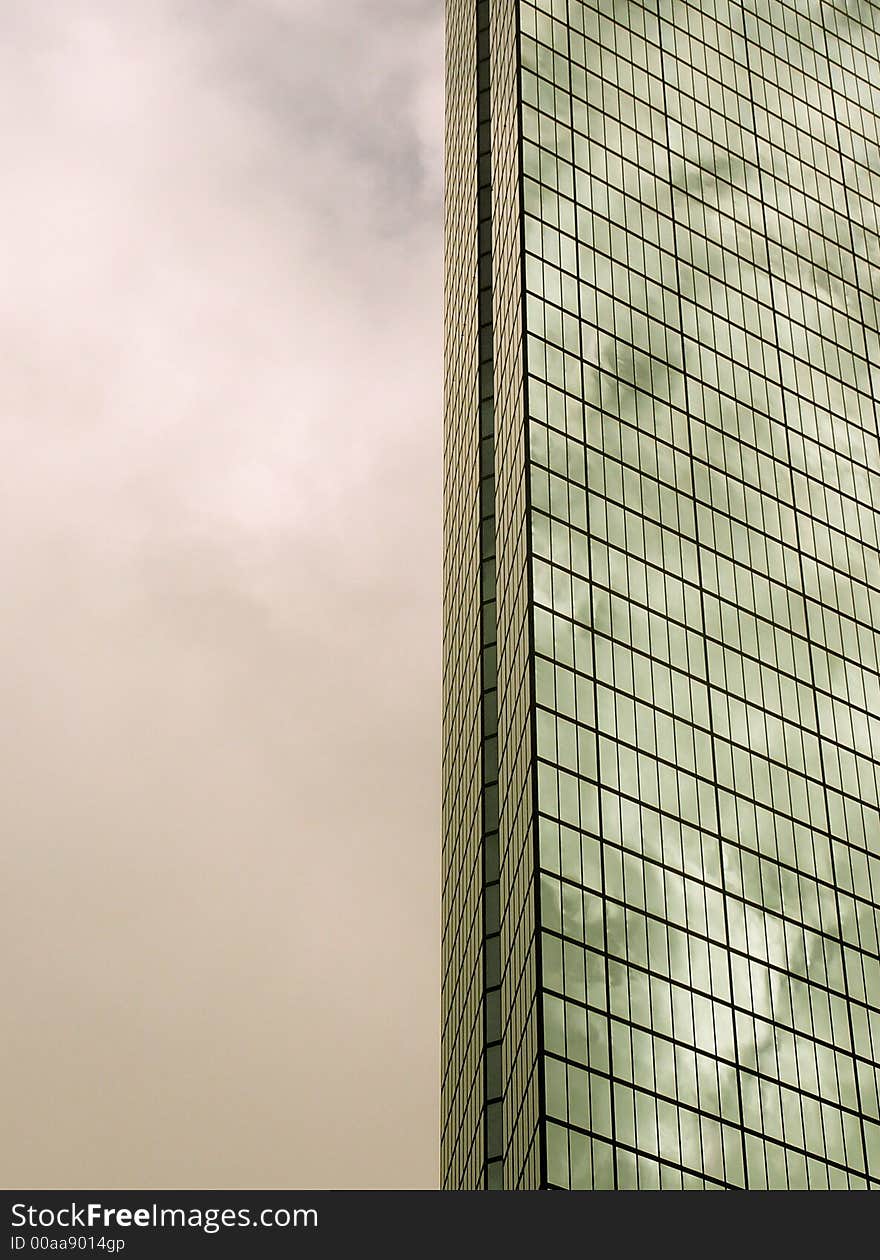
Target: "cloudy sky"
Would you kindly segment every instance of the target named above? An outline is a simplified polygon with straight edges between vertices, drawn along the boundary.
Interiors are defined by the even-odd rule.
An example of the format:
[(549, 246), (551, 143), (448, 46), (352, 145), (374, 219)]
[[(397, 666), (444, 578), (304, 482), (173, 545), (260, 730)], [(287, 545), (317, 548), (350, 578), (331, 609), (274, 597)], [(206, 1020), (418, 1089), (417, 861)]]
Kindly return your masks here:
[(0, 625), (0, 818), (3, 864), (0, 922), (6, 1032), (0, 1046), (3, 1129), (0, 1180), (6, 1187), (432, 1186), (435, 1182), (438, 992), (442, 0), (4, 0), (0, 10), (0, 111), (4, 175), (0, 214), (0, 527), (4, 557)]

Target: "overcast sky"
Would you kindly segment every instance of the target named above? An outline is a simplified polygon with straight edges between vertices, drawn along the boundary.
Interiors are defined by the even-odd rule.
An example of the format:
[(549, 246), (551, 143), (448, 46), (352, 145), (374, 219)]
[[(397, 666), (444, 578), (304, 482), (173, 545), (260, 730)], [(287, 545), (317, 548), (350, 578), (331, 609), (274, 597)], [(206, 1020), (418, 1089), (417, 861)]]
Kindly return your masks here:
[(6, 1187), (402, 1187), (435, 1185), (438, 1042), (442, 0), (4, 0), (0, 8), (0, 112), (3, 160), (0, 237), (0, 533), (4, 557), (0, 619), (0, 827), (4, 839), (0, 944), (4, 962), (1, 1181)]

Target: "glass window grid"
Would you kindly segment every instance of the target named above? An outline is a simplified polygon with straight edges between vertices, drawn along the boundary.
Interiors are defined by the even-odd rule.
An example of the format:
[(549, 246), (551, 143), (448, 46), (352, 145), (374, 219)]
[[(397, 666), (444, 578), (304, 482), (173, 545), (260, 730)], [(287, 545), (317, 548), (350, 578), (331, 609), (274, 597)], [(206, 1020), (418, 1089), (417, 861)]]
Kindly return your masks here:
[[(872, 275), (865, 276), (863, 263), (867, 254), (867, 247), (862, 251), (858, 246), (867, 242), (867, 237), (860, 239), (852, 228), (848, 257), (853, 260), (854, 266), (847, 264), (847, 250), (838, 248), (833, 234), (802, 233), (799, 240), (795, 236), (792, 248), (785, 255), (781, 250), (771, 250), (763, 274), (756, 253), (759, 253), (761, 239), (760, 231), (753, 231), (748, 219), (758, 210), (764, 219), (764, 244), (768, 239), (768, 206), (772, 217), (778, 200), (776, 192), (781, 191), (784, 197), (785, 185), (775, 179), (771, 188), (767, 181), (755, 206), (755, 198), (746, 191), (745, 200), (748, 206), (747, 221), (743, 225), (731, 219), (737, 250), (727, 256), (735, 266), (737, 258), (751, 270), (752, 287), (747, 296), (751, 297), (753, 315), (757, 305), (760, 318), (770, 311), (776, 324), (777, 345), (785, 346), (786, 354), (778, 352), (776, 371), (773, 371), (773, 335), (763, 329), (757, 345), (739, 347), (739, 357), (731, 340), (729, 355), (718, 356), (717, 349), (719, 344), (719, 327), (705, 323), (706, 311), (717, 309), (713, 303), (711, 289), (695, 294), (695, 301), (687, 307), (695, 313), (687, 326), (693, 330), (693, 337), (683, 336), (683, 360), (675, 365), (680, 370), (685, 362), (698, 362), (699, 374), (712, 376), (713, 396), (722, 400), (717, 412), (719, 417), (724, 415), (720, 408), (743, 395), (727, 368), (724, 373), (717, 371), (718, 361), (735, 363), (738, 356), (741, 364), (748, 362), (750, 366), (759, 357), (765, 362), (763, 382), (758, 379), (748, 381), (750, 396), (747, 401), (754, 406), (757, 405), (766, 419), (780, 397), (786, 404), (786, 423), (782, 435), (788, 448), (788, 470), (784, 456), (782, 460), (777, 459), (777, 467), (773, 469), (773, 494), (768, 496), (765, 482), (758, 477), (758, 495), (754, 498), (763, 507), (775, 502), (780, 508), (795, 508), (795, 528), (798, 532), (795, 541), (798, 563), (802, 566), (804, 594), (798, 591), (797, 581), (780, 581), (773, 585), (780, 591), (779, 602), (772, 603), (773, 617), (762, 617), (759, 614), (759, 601), (755, 598), (755, 577), (753, 573), (743, 573), (741, 582), (738, 573), (749, 566), (728, 564), (727, 581), (733, 572), (733, 580), (727, 601), (720, 588), (718, 598), (706, 592), (703, 582), (699, 582), (700, 599), (711, 608), (713, 617), (725, 608), (737, 611), (739, 617), (752, 617), (741, 636), (750, 646), (759, 641), (754, 626), (773, 627), (774, 641), (777, 629), (783, 629), (791, 650), (786, 646), (785, 663), (797, 667), (793, 645), (810, 642), (815, 650), (818, 639), (829, 684), (827, 691), (838, 696), (842, 680), (845, 685), (853, 681), (856, 695), (866, 696), (871, 685), (877, 685), (872, 666), (876, 662), (876, 638), (870, 620), (870, 603), (867, 601), (877, 582), (864, 582), (865, 594), (851, 600), (852, 617), (843, 617), (834, 608), (843, 594), (851, 593), (860, 554), (855, 550), (873, 525), (873, 543), (870, 551), (870, 563), (876, 564), (876, 491), (871, 479), (876, 463), (873, 460), (876, 428), (872, 432), (872, 421), (876, 422), (876, 413), (869, 415), (868, 406), (873, 404), (869, 391), (858, 389), (857, 373), (876, 359), (876, 339), (872, 330), (876, 327), (876, 308), (865, 290), (876, 282)], [(580, 233), (583, 225), (561, 202), (557, 192), (573, 191), (574, 178), (568, 184), (565, 172), (559, 173), (559, 144), (565, 149), (565, 128), (571, 121), (571, 101), (567, 102), (556, 83), (539, 85), (540, 99), (561, 120), (564, 128), (559, 128), (555, 119), (554, 154), (543, 154), (546, 147), (540, 134), (535, 139), (542, 141), (536, 154), (523, 153), (527, 171), (527, 163), (537, 161), (536, 173), (545, 187), (536, 187), (534, 191), (529, 190), (524, 179), (524, 203), (527, 209), (531, 196), (539, 221), (525, 219), (525, 238), (553, 264), (567, 268), (569, 275), (577, 275), (584, 255), (565, 235), (566, 227), (571, 238)], [(663, 557), (661, 568), (675, 560), (681, 570), (683, 557), (693, 556), (693, 541), (699, 545), (696, 553), (701, 562), (716, 554), (726, 564), (721, 547), (716, 551), (704, 543), (711, 530), (713, 541), (719, 528), (722, 530), (721, 539), (728, 541), (727, 551), (734, 552), (732, 539), (737, 543), (737, 553), (742, 554), (742, 539), (765, 550), (768, 542), (773, 543), (773, 529), (754, 530), (748, 511), (740, 511), (741, 521), (733, 511), (719, 512), (716, 498), (719, 498), (716, 475), (714, 487), (710, 475), (708, 492), (700, 500), (695, 493), (693, 515), (697, 518), (688, 522), (688, 538), (677, 519), (673, 530), (667, 529), (670, 516), (674, 513), (666, 506), (659, 514), (655, 511), (654, 522), (662, 520), (665, 533), (669, 535), (668, 546), (674, 550), (663, 549), (658, 553)], [(799, 776), (806, 781), (810, 777), (815, 788), (817, 782), (825, 789), (825, 817), (833, 828), (838, 831), (846, 829), (855, 819), (858, 828), (858, 818), (861, 817), (861, 832), (867, 845), (872, 832), (876, 835), (876, 810), (866, 809), (861, 798), (862, 780), (859, 778), (859, 773), (876, 772), (876, 756), (863, 757), (859, 762), (856, 755), (843, 738), (838, 739), (838, 716), (835, 712), (829, 731), (818, 725), (822, 716), (816, 701), (815, 731), (810, 731), (810, 722), (802, 720), (803, 714), (799, 713), (797, 723), (787, 723), (784, 728), (773, 716), (770, 721), (775, 722), (777, 732), (793, 727), (792, 738), (811, 738), (814, 745), (818, 741), (820, 746), (820, 755), (826, 758), (832, 753), (843, 758), (849, 757), (849, 785), (856, 788), (849, 797), (845, 791), (828, 790), (824, 776)], [(798, 305), (799, 290), (773, 290), (772, 276), (799, 261), (798, 254), (822, 250), (822, 268), (813, 265), (799, 272), (799, 285), (823, 284), (832, 294), (833, 306), (824, 303), (825, 308), (846, 310), (849, 314), (840, 327), (835, 322), (834, 345), (829, 344), (829, 339), (806, 340), (807, 352), (803, 352), (803, 337), (801, 346), (787, 345), (779, 336), (779, 322), (777, 316), (782, 307), (792, 328), (800, 328), (808, 338), (812, 334), (806, 312), (798, 319), (798, 314), (804, 310), (803, 299), (800, 299), (800, 305)], [(785, 1180), (786, 1184), (799, 1184), (806, 1177), (804, 1184), (820, 1184), (825, 1176), (827, 1184), (841, 1184), (841, 1172), (844, 1174), (842, 1184), (846, 1184), (846, 1168), (853, 1169), (858, 1164), (858, 1154), (848, 1155), (848, 1164), (836, 1164), (833, 1160), (823, 1162), (785, 1146), (784, 1173), (780, 1173), (778, 1163), (773, 1165), (775, 1171), (769, 1169), (774, 1160), (778, 1161), (778, 1151), (769, 1139), (769, 1131), (743, 1129), (742, 1153), (749, 1165), (750, 1184), (760, 1185), (762, 1164), (765, 1183), (771, 1184), (774, 1178)], [(568, 355), (563, 352), (572, 344), (575, 331), (571, 315), (561, 297), (556, 303), (545, 303), (542, 318), (546, 318), (544, 312), (552, 305), (551, 319), (553, 324), (550, 339), (544, 342), (542, 363), (547, 365), (547, 379), (552, 387), (568, 388), (575, 400), (579, 394), (578, 364), (568, 362), (578, 357), (584, 362), (588, 361), (582, 347), (580, 356)], [(612, 1142), (615, 1153), (612, 1184), (627, 1184), (627, 1178), (637, 1177), (639, 1184), (652, 1184), (656, 1178), (658, 1184), (699, 1184), (699, 1176), (691, 1166), (679, 1169), (654, 1152), (651, 1155), (638, 1151), (636, 1148), (627, 1147), (622, 1125), (616, 1144)], [(539, 34), (546, 43), (554, 46), (549, 60), (546, 51), (542, 54), (544, 58), (544, 65), (551, 67), (551, 73), (561, 80), (564, 88), (571, 89), (575, 81), (574, 70), (560, 69), (558, 58), (562, 54), (571, 62), (572, 48), (577, 41), (572, 39), (572, 29), (579, 20), (589, 29), (589, 21), (595, 25), (600, 15), (595, 7), (573, 3), (544, 5), (569, 18), (569, 28), (542, 13), (536, 14), (535, 26), (543, 28)], [(809, 204), (811, 208), (821, 206), (820, 194), (830, 199), (826, 201), (826, 209), (831, 208), (830, 198), (834, 196), (831, 167), (835, 156), (845, 152), (840, 142), (836, 151), (833, 144), (823, 142), (820, 148), (806, 132), (795, 136), (799, 159), (805, 158), (814, 165), (822, 155), (824, 182), (814, 180), (810, 191), (815, 194), (812, 203), (800, 201), (799, 207)], [(774, 58), (781, 47), (787, 63), (801, 61), (801, 70), (798, 70), (794, 77), (805, 93), (805, 99), (816, 98), (815, 85), (822, 87), (819, 71), (816, 70), (818, 58), (804, 45), (805, 55), (801, 55), (786, 39), (784, 31), (771, 32), (769, 38), (773, 41)], [(652, 487), (641, 476), (633, 484), (638, 486), (639, 510), (635, 514), (629, 510), (632, 499), (610, 495), (607, 498), (592, 493), (586, 507), (589, 510), (604, 501), (606, 515), (615, 499), (628, 504), (624, 525), (632, 520), (634, 526), (641, 520), (641, 536), (645, 537), (645, 528), (652, 513), (643, 511), (646, 493), (656, 499), (657, 486), (663, 483), (660, 477), (652, 479)], [(667, 30), (665, 24), (662, 33), (672, 35), (676, 54), (683, 54), (684, 59), (699, 65), (692, 36), (694, 35), (694, 28), (699, 27), (702, 35), (702, 16), (698, 6), (679, 6), (679, 12), (687, 9), (691, 31)], [(748, 96), (752, 98), (752, 113), (757, 116), (758, 110), (755, 108), (761, 93), (755, 89), (772, 81), (774, 76), (779, 77), (777, 62), (761, 54), (752, 61), (759, 63), (760, 77), (754, 64), (747, 67)], [(630, 303), (626, 323), (618, 323), (618, 309), (615, 309), (614, 334), (628, 334), (634, 341), (633, 349), (637, 348), (633, 327), (638, 327), (641, 337), (648, 337), (643, 349), (652, 348), (652, 324), (638, 319), (638, 303)], [(844, 723), (843, 735), (846, 735), (851, 743), (856, 739), (856, 726), (860, 737), (864, 736), (864, 722), (867, 722), (871, 713), (866, 700), (863, 708), (849, 704), (839, 708), (841, 721)], [(628, 370), (617, 374), (617, 380), (606, 382), (607, 400), (613, 413), (613, 397), (633, 385), (637, 365), (641, 368), (643, 377), (646, 354), (639, 359), (634, 353)], [(621, 258), (620, 246), (623, 244), (628, 267), (633, 265), (628, 250), (630, 241), (613, 223), (610, 208), (606, 223), (606, 250), (608, 259)], [(725, 462), (730, 457), (713, 453), (708, 442), (704, 444), (707, 457), (703, 461), (694, 458), (693, 446), (690, 453), (695, 483), (698, 461), (708, 468), (721, 466), (724, 470), (725, 498), (729, 498), (730, 471)], [(727, 662), (722, 672), (722, 686), (713, 679), (711, 694), (714, 704), (730, 707), (731, 703), (744, 707), (734, 688), (728, 688)], [(701, 169), (699, 163), (681, 163), (683, 177), (672, 184), (680, 195), (688, 198), (688, 219), (693, 212), (705, 224), (705, 213), (693, 204), (694, 198), (688, 193), (687, 171)], [(610, 536), (605, 551), (624, 555), (628, 566), (636, 562), (630, 550), (630, 539), (637, 536), (632, 530), (625, 530), (622, 538), (612, 539)], [(642, 36), (649, 27), (655, 6), (627, 5), (627, 15), (635, 30), (641, 22)], [(828, 477), (824, 461), (830, 451), (834, 458), (836, 465), (842, 471), (839, 479), (847, 478), (846, 486), (841, 485), (837, 492), (826, 489), (825, 480)], [(842, 179), (839, 186), (852, 216), (851, 185), (854, 165), (846, 154), (849, 167), (844, 165), (844, 158), (838, 158)], [(777, 478), (780, 464), (782, 473), (802, 466), (806, 476), (796, 483), (794, 472), (789, 472), (793, 486), (788, 496), (780, 493)], [(558, 1125), (548, 1124), (546, 1133), (547, 1157), (554, 1167), (559, 1148)], [(554, 531), (554, 520), (548, 516), (548, 533), (552, 539), (551, 558), (556, 546), (562, 547), (562, 555), (567, 547), (570, 553), (572, 536), (576, 531), (570, 531), (567, 537)], [(575, 1156), (573, 1143), (577, 1145), (577, 1160), (583, 1161), (583, 1144), (570, 1135), (575, 1131), (572, 1128), (565, 1139), (570, 1149), (567, 1155), (568, 1180), (558, 1183), (571, 1185), (571, 1161)], [(859, 79), (859, 71), (855, 69), (855, 55), (847, 65), (847, 84), (861, 93), (871, 77), (864, 75), (864, 82)], [(807, 372), (813, 357), (821, 358), (825, 366), (832, 365), (839, 380)], [(593, 579), (590, 569), (589, 600), (593, 601), (597, 592), (601, 597), (618, 598), (612, 581), (603, 591)], [(833, 1115), (819, 1115), (812, 1132), (832, 1133), (837, 1121)], [(526, 350), (530, 371), (534, 372), (541, 356), (536, 339), (531, 336)], [(855, 978), (859, 967), (864, 971), (861, 959), (869, 952), (857, 944), (855, 950), (849, 950), (846, 967), (850, 966), (850, 956), (855, 959), (852, 975)], [(614, 31), (614, 43), (632, 55), (632, 32)], [(833, 442), (822, 442), (823, 433), (818, 417), (830, 417), (834, 428)], [(815, 549), (815, 559), (807, 557), (808, 565), (801, 554), (801, 536), (806, 532)], [(723, 792), (716, 786), (716, 810), (720, 818), (722, 797), (737, 801), (737, 809), (744, 804), (737, 794)], [(794, 417), (811, 425), (804, 433), (801, 445), (792, 442), (793, 435), (798, 435), (794, 427)], [(836, 837), (833, 842), (840, 851), (836, 866), (842, 869), (840, 854), (847, 855), (850, 851), (856, 851), (855, 847), (848, 847), (848, 841)], [(625, 460), (613, 460), (613, 477), (626, 484)], [(669, 342), (660, 347), (660, 353), (654, 356), (661, 373), (665, 355), (667, 362), (673, 353)], [(604, 690), (614, 698), (615, 707), (627, 692), (615, 682)], [(591, 1168), (601, 1168), (603, 1161), (592, 1156), (601, 1156), (601, 1144), (594, 1140), (591, 1148)], [(803, 687), (796, 673), (785, 675), (784, 670), (775, 670), (781, 681), (783, 678), (794, 688)], [(519, 873), (527, 871), (528, 863), (524, 859), (522, 851), (519, 854), (513, 883), (522, 883)], [(738, 336), (749, 335), (749, 326), (744, 313), (730, 327), (740, 329)], [(662, 218), (655, 213), (653, 222), (659, 231), (657, 250), (663, 241), (663, 230), (668, 240), (668, 227), (664, 230)], [(738, 491), (734, 482), (735, 493), (740, 495), (740, 505), (746, 509), (746, 477), (740, 478)], [(846, 547), (846, 563), (836, 566), (834, 563), (834, 548)], [(610, 281), (596, 290), (607, 301), (616, 290)], [(523, 29), (528, 34), (531, 6), (521, 5)], [(813, 802), (810, 799), (808, 789), (801, 789), (802, 803), (807, 805), (809, 818), (813, 817)], [(789, 163), (789, 155), (783, 155), (786, 179), (791, 180), (798, 169)], [(664, 287), (675, 295), (676, 285), (664, 285), (663, 271), (657, 278), (659, 285), (655, 285), (654, 296), (657, 296), (660, 289)], [(523, 922), (527, 917), (524, 912), (528, 899), (522, 899), (522, 888), (518, 888), (520, 912), (517, 922)], [(860, 905), (861, 910), (872, 910), (873, 906), (867, 898), (851, 898), (852, 906)], [(698, 258), (696, 267), (691, 265), (693, 260), (684, 257), (689, 276), (701, 275)], [(681, 300), (681, 286), (678, 286), (679, 318), (683, 334), (686, 320), (683, 317), (684, 302)], [(739, 752), (749, 752), (751, 741), (729, 741)], [(847, 64), (842, 52), (837, 58), (828, 56), (828, 50), (826, 50), (826, 60), (835, 74), (834, 61)], [(609, 635), (608, 644), (612, 647), (612, 660), (618, 648), (629, 646), (617, 642), (614, 635)], [(744, 668), (737, 669), (735, 659), (731, 660), (735, 681), (744, 678)], [(603, 39), (608, 43), (609, 25), (604, 14), (601, 16)], [(682, 241), (674, 241), (679, 270), (682, 264)], [(624, 168), (621, 163), (626, 160), (621, 149), (621, 159), (614, 161), (614, 171), (620, 176)], [(589, 631), (596, 639), (596, 657), (603, 633), (594, 627)], [(822, 887), (832, 888), (840, 904), (841, 891), (837, 883), (829, 884), (826, 880)], [(702, 419), (707, 437), (712, 428), (711, 413)], [(522, 748), (517, 753), (517, 769), (521, 772), (523, 760), (528, 760), (528, 753), (524, 757)], [(577, 576), (571, 561), (563, 569), (568, 569), (570, 585)], [(807, 589), (807, 567), (811, 564), (812, 600)], [(786, 117), (781, 107), (775, 119), (769, 120), (766, 125), (776, 127), (779, 118)], [(701, 1140), (706, 1151), (712, 1147), (712, 1137), (705, 1134)], [(854, 996), (847, 1007), (852, 1022), (851, 1008), (862, 1010)], [(785, 10), (786, 20), (791, 20), (794, 10), (780, 4), (776, 9)], [(793, 76), (790, 73), (782, 77), (785, 88), (791, 89)], [(593, 225), (600, 228), (603, 220), (591, 209)], [(816, 33), (805, 32), (798, 27), (798, 37), (813, 39)], [(812, 455), (814, 471), (818, 465), (820, 473), (810, 472), (807, 452)], [(757, 152), (763, 156), (762, 138), (756, 133)], [(742, 80), (742, 66), (736, 65), (736, 83), (741, 83)], [(799, 224), (794, 209), (786, 218), (792, 224)], [(626, 73), (618, 62), (617, 72), (624, 83), (627, 79)], [(693, 730), (705, 738), (707, 728), (694, 725)], [(724, 1149), (724, 1159), (735, 1163), (736, 1156)], [(686, 644), (689, 631), (687, 623), (680, 623), (678, 629), (683, 629)], [(620, 1113), (622, 1122), (629, 1113), (626, 1110), (626, 1105), (622, 1100)], [(666, 123), (670, 157), (674, 151), (669, 139), (672, 128)], [(859, 1027), (859, 1037), (865, 1045), (864, 1034), (858, 1017), (854, 1023)], [(522, 977), (528, 974), (528, 965), (520, 966), (517, 974)], [(691, 374), (688, 375), (688, 385), (703, 384)], [(876, 1137), (871, 1137), (872, 1157), (876, 1160)], [(679, 573), (679, 586), (686, 588), (686, 574)], [(641, 304), (646, 313), (649, 308), (647, 291)], [(842, 447), (850, 457), (848, 466), (841, 458)], [(764, 38), (763, 27), (756, 27), (756, 39)], [(850, 592), (840, 590), (840, 580), (850, 585)], [(863, 217), (870, 218), (870, 215), (864, 215), (869, 203), (859, 204)], [(516, 963), (523, 964), (522, 940)], [(752, 611), (738, 606), (745, 597)], [(781, 617), (787, 617), (788, 624), (773, 626)], [(669, 398), (668, 404), (681, 406), (682, 400)], [(687, 76), (683, 64), (671, 67)], [(618, 749), (626, 747), (614, 731)], [(762, 908), (762, 900), (751, 902), (752, 908)], [(862, 331), (862, 347), (860, 348), (855, 333)], [(591, 232), (590, 247), (595, 248), (595, 231)], [(697, 818), (702, 802), (696, 793)], [(661, 1102), (656, 1100), (652, 1105), (658, 1115)], [(752, 450), (760, 451), (760, 441), (756, 438)], [(747, 277), (740, 271), (740, 282), (744, 288)], [(650, 571), (651, 560), (645, 557), (645, 571)], [(631, 77), (636, 81), (636, 66), (630, 67)], [(876, 942), (876, 915), (873, 915), (874, 935), (872, 939)], [(872, 179), (875, 177), (869, 163), (864, 163)], [(870, 498), (863, 494), (866, 483), (870, 487)], [(585, 325), (577, 329), (577, 335), (583, 338)], [(608, 1176), (608, 1158), (605, 1160), (605, 1173), (600, 1173), (600, 1176)], [(772, 1148), (776, 1153), (769, 1159), (765, 1153)], [(704, 671), (703, 684), (709, 681), (709, 672)], [(673, 423), (672, 438), (680, 437), (680, 429), (677, 435)], [(637, 749), (637, 742), (629, 744), (629, 751)], [(722, 626), (725, 631), (730, 629), (730, 619)], [(785, 769), (785, 762), (780, 760), (776, 768)], [(725, 314), (730, 315), (730, 303), (725, 304)], [(847, 359), (841, 359), (841, 349), (846, 349)], [(714, 1184), (741, 1184), (738, 1180)], [(845, 100), (841, 108), (848, 113), (848, 103)], [(765, 885), (762, 873), (760, 886), (763, 894)], [(791, 552), (791, 539), (783, 540)], [(833, 614), (837, 624), (825, 620)], [(844, 776), (842, 763), (838, 763), (842, 780)], [(528, 98), (527, 84), (524, 82), (523, 93)], [(571, 733), (566, 729), (565, 740), (570, 741)], [(803, 499), (811, 506), (804, 512)], [(594, 562), (591, 538), (590, 562)], [(765, 733), (769, 715), (763, 718)], [(702, 270), (708, 276), (711, 264)], [(873, 786), (874, 799), (876, 801), (876, 779)], [(795, 877), (800, 880), (801, 876), (794, 866)], [(660, 294), (661, 303), (666, 301), (666, 294)], [(866, 1063), (858, 1060), (861, 1072)], [(809, 665), (813, 670), (814, 662), (811, 654)], [(712, 229), (721, 221), (716, 216)], [(811, 504), (818, 501), (818, 506), (814, 512)], [(744, 666), (747, 655), (740, 653)], [(819, 307), (810, 309), (814, 317)], [(628, 673), (635, 674), (631, 662)], [(581, 1162), (579, 1175), (585, 1176)], [(669, 91), (668, 83), (664, 84), (664, 93)], [(554, 623), (564, 620), (555, 615)], [(771, 764), (772, 758), (759, 759)], [(768, 806), (753, 805), (766, 811)], [(876, 58), (876, 39), (872, 41)], [(864, 561), (866, 574), (868, 573), (868, 561)], [(722, 438), (723, 445), (729, 447), (729, 442)], [(749, 771), (750, 786), (755, 787)], [(803, 228), (806, 215), (799, 221)], [(687, 436), (692, 439), (693, 425)], [(540, 331), (545, 334), (549, 330), (545, 326)], [(852, 529), (846, 527), (855, 518)], [(873, 1087), (876, 1096), (876, 1072)], [(724, 416), (725, 423), (729, 420), (729, 412)], [(572, 641), (577, 628), (572, 627)], [(625, 721), (632, 717), (632, 707)], [(780, 93), (774, 88), (776, 101)], [(609, 470), (612, 462), (604, 461)], [(632, 613), (627, 618), (629, 624), (632, 622)], [(625, 678), (628, 667), (623, 663)], [(834, 494), (834, 500), (829, 500), (829, 493)], [(534, 639), (538, 642), (537, 625)], [(787, 770), (788, 779), (795, 777)], [(817, 1101), (808, 1096), (808, 1103)], [(554, 564), (552, 572), (561, 567)], [(800, 885), (798, 885), (798, 897), (801, 898)], [(869, 744), (868, 753), (875, 751)], [(496, 451), (496, 466), (500, 455)], [(820, 546), (824, 547), (824, 555), (820, 553)], [(533, 1064), (529, 1079), (533, 1079)], [(738, 1099), (742, 1111), (742, 1096)], [(798, 1103), (803, 1113), (804, 1103)], [(859, 667), (860, 662), (867, 666), (863, 669)], [(751, 550), (752, 564), (756, 563)], [(733, 179), (730, 187), (737, 187)], [(792, 610), (791, 601), (794, 599), (795, 607)], [(827, 639), (827, 647), (820, 646)], [(744, 684), (739, 687), (740, 692), (744, 691)], [(656, 731), (651, 733), (656, 742)], [(816, 407), (816, 397), (819, 399), (819, 407)], [(803, 625), (804, 633), (797, 631)], [(863, 1158), (861, 1172), (865, 1171)], [(822, 32), (829, 44), (827, 33)], [(855, 780), (851, 779), (855, 767)], [(623, 189), (622, 179), (617, 180)], [(786, 816), (780, 812), (778, 819)], [(686, 401), (691, 412), (690, 400)], [(502, 497), (506, 488), (501, 487)], [(553, 1177), (550, 1177), (551, 1184), (555, 1184)], [(536, 771), (540, 764), (536, 759)], [(759, 770), (759, 774), (771, 772)], [(870, 1054), (870, 1038), (867, 1041)], [(674, 314), (671, 323), (674, 329)], [(866, 120), (862, 110), (862, 121)], [(616, 549), (613, 542), (620, 544)], [(661, 401), (661, 408), (667, 405)], [(527, 107), (522, 110), (527, 115)], [(715, 431), (720, 429), (720, 421)], [(578, 747), (578, 757), (580, 757), (580, 747)], [(743, 794), (748, 802), (748, 794)], [(720, 329), (723, 338), (726, 334)], [(754, 389), (758, 388), (757, 398)], [(537, 675), (537, 656), (535, 670)], [(600, 845), (604, 850), (605, 842)], [(519, 989), (521, 998), (522, 984)], [(642, 249), (644, 259), (646, 251)], [(552, 590), (552, 576), (551, 576), (551, 590)]]

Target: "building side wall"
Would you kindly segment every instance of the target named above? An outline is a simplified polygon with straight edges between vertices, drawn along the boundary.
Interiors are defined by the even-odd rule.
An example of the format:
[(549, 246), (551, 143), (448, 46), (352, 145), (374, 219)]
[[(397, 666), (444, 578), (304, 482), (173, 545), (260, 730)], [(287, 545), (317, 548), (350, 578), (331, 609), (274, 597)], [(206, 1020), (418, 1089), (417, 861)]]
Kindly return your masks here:
[(880, 1183), (878, 884), (878, 512), (877, 377), (878, 9), (875, 5), (706, 0), (645, 3), (524, 0), (521, 6), (527, 345), (532, 527), (548, 1184), (562, 1188), (859, 1187)]
[(880, 1188), (880, 233), (880, 6), (862, 0), (448, 0), (444, 728), (443, 1167), (447, 1186), (528, 1188)]
[(539, 956), (536, 929), (536, 847), (533, 744), (532, 647), (528, 469), (523, 318), (521, 131), (519, 85), (518, 9), (515, 0), (492, 0), (491, 42), (493, 97), (493, 226), (495, 368), (495, 480), (497, 557), (500, 868), (503, 1039), (502, 1044), (504, 1165), (504, 1183), (507, 1188), (535, 1188), (543, 1179), (542, 1079), (539, 1070), (541, 1011), (538, 995)]
[(478, 229), (477, 26), (475, 0), (448, 0), (446, 38), (445, 359), (444, 438), (443, 717), (441, 1135), (441, 1174), (445, 1187), (472, 1189), (482, 1187), (484, 1163), (482, 810), (481, 727), (480, 434)]

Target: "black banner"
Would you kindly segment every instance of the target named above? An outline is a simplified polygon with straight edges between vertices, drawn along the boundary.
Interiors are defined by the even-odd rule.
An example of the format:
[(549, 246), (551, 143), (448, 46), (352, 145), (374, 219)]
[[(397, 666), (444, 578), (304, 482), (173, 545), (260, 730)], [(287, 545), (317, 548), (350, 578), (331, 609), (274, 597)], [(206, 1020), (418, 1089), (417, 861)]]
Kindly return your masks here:
[(410, 1254), (431, 1243), (469, 1251), (490, 1236), (493, 1244), (532, 1245), (544, 1252), (560, 1228), (568, 1238), (582, 1229), (595, 1230), (595, 1195), (593, 1205), (585, 1204), (583, 1195), (544, 1193), (393, 1191), (73, 1191), (4, 1192), (7, 1254), (13, 1257), (62, 1254), (102, 1260), (116, 1255), (131, 1260), (143, 1257), (245, 1257), (348, 1254), (350, 1248), (383, 1254)]
[[(710, 1207), (714, 1240), (732, 1242), (737, 1233), (755, 1227), (755, 1214), (739, 1195), (732, 1201), (723, 1195), (697, 1191), (683, 1197), (644, 1192), (593, 1193), (442, 1192), (422, 1191), (20, 1191), (2, 1192), (6, 1238), (0, 1256), (72, 1255), (100, 1260), (117, 1255), (126, 1260), (148, 1257), (252, 1257), (367, 1254), (418, 1254), (422, 1247), (454, 1247), (452, 1258), (478, 1250), (491, 1238), (493, 1253), (509, 1245), (512, 1254), (567, 1252), (578, 1239), (577, 1253), (590, 1254), (601, 1237), (616, 1237), (622, 1246), (661, 1241), (683, 1243), (682, 1226), (693, 1227), (702, 1207)], [(851, 1192), (848, 1221), (855, 1228)], [(666, 1221), (674, 1233), (658, 1233)]]

